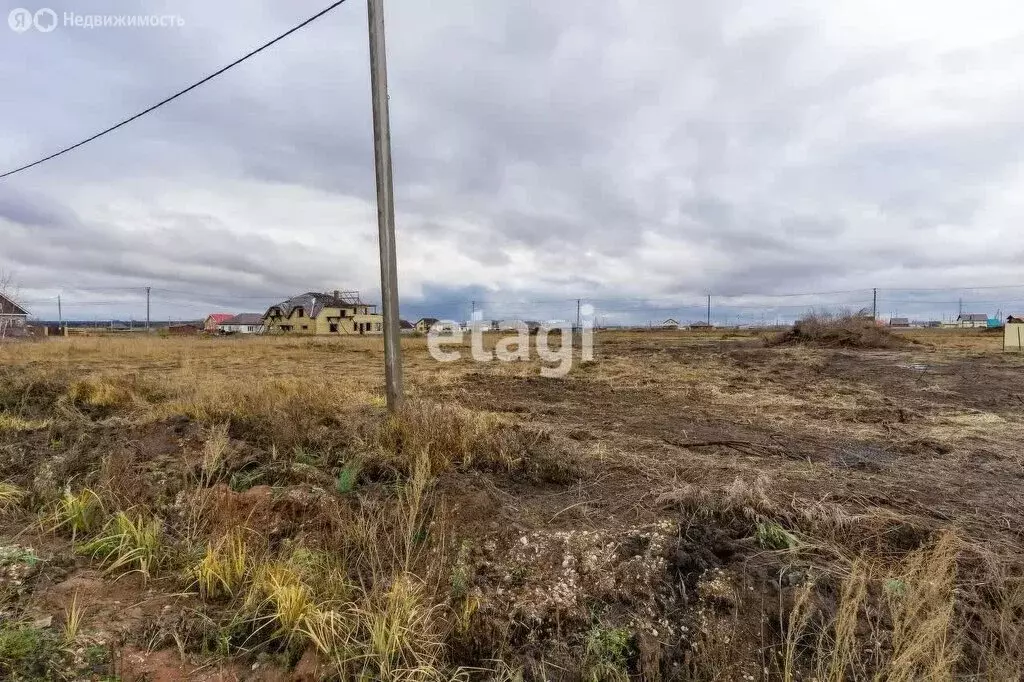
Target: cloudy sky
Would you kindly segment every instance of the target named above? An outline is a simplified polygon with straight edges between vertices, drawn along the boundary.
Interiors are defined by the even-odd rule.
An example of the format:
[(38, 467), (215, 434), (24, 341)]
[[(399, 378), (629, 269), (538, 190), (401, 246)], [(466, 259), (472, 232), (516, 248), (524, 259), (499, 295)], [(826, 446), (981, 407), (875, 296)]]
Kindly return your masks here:
[[(580, 296), (613, 317), (699, 316), (705, 292), (715, 293), (716, 314), (776, 315), (815, 303), (870, 304), (870, 288), (881, 287), (879, 314), (955, 315), (959, 298), (989, 314), (1024, 307), (1024, 288), (954, 290), (963, 286), (1024, 284), (1024, 126), (1024, 9), (1015, 1), (881, 0), (792, 1), (576, 0), (529, 2), (386, 0), (402, 314), (465, 317), (472, 299), (493, 316), (574, 314)], [(69, 317), (144, 317), (142, 287), (153, 287), (155, 317), (194, 317), (216, 309), (259, 310), (276, 300), (307, 290), (358, 289), (375, 301), (379, 295), (365, 0), (352, 1), (213, 82), (96, 142), (0, 182), (0, 269), (14, 273), (24, 299), (38, 317), (55, 318), (58, 293)], [(53, 32), (0, 30), (0, 161), (6, 170), (56, 151), (154, 103), (329, 5), (328, 1), (48, 1), (4, 0), (3, 9), (52, 7), (61, 19)], [(61, 25), (71, 11), (83, 14), (176, 15), (183, 26), (87, 28)], [(801, 292), (849, 292), (808, 298), (769, 296)]]

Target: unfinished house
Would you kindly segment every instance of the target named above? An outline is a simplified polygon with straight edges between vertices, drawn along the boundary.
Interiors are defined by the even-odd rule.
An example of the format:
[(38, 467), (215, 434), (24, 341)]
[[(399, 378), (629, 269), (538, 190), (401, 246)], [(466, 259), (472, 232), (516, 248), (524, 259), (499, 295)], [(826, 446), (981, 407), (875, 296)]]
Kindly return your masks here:
[(308, 292), (271, 306), (263, 316), (263, 334), (348, 335), (381, 334), (383, 330), (383, 316), (376, 312), (376, 306), (361, 301), (357, 291), (335, 291), (330, 293)]

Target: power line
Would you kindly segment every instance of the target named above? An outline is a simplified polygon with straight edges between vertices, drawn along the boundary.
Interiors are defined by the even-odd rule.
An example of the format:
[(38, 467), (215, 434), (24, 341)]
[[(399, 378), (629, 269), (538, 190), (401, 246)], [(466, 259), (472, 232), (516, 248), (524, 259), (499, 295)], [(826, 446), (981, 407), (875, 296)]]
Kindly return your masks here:
[(67, 147), (33, 162), (0, 174), (0, 179), (5, 178), (43, 163), (69, 152), (120, 128), (178, 98), (247, 60), (328, 13), (345, 2), (347, 0), (339, 0), (285, 32), (272, 39), (232, 62), (198, 81), (140, 112), (73, 145)]
[(981, 290), (1004, 289), (1017, 289), (1024, 288), (1024, 284), (1013, 284), (1011, 285), (996, 285), (944, 287), (924, 288), (905, 288), (879, 289), (879, 291), (921, 292), (938, 291), (958, 291)]

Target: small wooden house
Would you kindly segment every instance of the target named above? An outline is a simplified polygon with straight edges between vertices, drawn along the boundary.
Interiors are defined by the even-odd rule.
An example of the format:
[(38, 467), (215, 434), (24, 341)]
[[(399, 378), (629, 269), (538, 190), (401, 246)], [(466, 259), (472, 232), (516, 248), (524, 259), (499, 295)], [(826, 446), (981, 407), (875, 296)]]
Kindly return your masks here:
[(10, 298), (0, 293), (0, 338), (25, 335), (28, 312)]
[(1024, 317), (1010, 315), (1004, 327), (1003, 346), (1003, 350), (1024, 351)]

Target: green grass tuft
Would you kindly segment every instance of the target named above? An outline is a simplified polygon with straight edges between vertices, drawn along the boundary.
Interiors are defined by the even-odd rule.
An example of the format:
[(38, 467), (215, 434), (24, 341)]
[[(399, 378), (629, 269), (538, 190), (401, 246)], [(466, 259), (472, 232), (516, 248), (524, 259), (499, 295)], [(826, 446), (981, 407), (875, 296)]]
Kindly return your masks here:
[(632, 646), (632, 635), (624, 628), (606, 628), (595, 625), (586, 635), (585, 670), (584, 679), (588, 682), (629, 682), (628, 662)]
[(355, 460), (345, 465), (338, 475), (336, 483), (336, 489), (339, 494), (347, 494), (352, 492), (355, 488), (357, 484), (359, 474), (362, 468), (362, 463)]
[(800, 542), (797, 537), (775, 522), (763, 522), (757, 524), (755, 532), (755, 538), (759, 546), (768, 550), (779, 550), (792, 549), (799, 546)]

